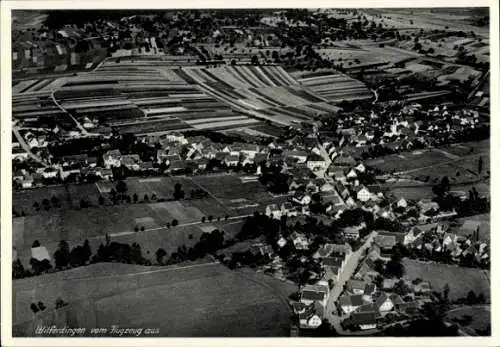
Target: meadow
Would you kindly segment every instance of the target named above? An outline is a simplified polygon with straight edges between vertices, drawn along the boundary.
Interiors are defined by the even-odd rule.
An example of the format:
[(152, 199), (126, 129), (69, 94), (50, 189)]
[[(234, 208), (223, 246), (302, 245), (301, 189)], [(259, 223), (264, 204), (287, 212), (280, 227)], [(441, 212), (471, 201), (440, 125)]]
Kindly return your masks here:
[(442, 264), (431, 262), (424, 262), (408, 259), (404, 259), (403, 263), (405, 267), (405, 278), (411, 280), (419, 278), (425, 281), (429, 281), (433, 290), (442, 292), (445, 285), (448, 284), (450, 288), (449, 298), (453, 300), (466, 297), (468, 292), (472, 289), (476, 295), (482, 292), (489, 301), (490, 295), (490, 281), (486, 274), (480, 269), (460, 267), (455, 265)]
[[(296, 290), (295, 286), (261, 275), (250, 276), (238, 271), (231, 271), (218, 263), (189, 265), (182, 267), (163, 267), (153, 268), (119, 264), (98, 264), (45, 276), (14, 281), (14, 301), (13, 314), (14, 336), (33, 336), (33, 328), (42, 321), (48, 325), (71, 321), (71, 325), (85, 328), (119, 326), (132, 328), (147, 327), (159, 329), (159, 336), (165, 337), (258, 336), (287, 336), (291, 312), (287, 304), (285, 293), (289, 294)], [(61, 314), (70, 317), (62, 322), (51, 312), (58, 296), (70, 304)], [(34, 318), (29, 306), (33, 300), (45, 302), (47, 309), (42, 316)]]

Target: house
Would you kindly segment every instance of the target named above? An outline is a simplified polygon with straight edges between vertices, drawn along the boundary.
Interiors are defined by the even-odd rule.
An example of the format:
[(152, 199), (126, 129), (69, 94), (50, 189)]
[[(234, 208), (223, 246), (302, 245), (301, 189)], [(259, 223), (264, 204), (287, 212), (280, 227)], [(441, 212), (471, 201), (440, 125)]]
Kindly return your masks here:
[(320, 156), (316, 154), (312, 154), (308, 156), (307, 161), (307, 167), (312, 171), (320, 169), (325, 169), (328, 167), (328, 163)]
[(277, 245), (281, 248), (283, 247), (287, 244), (287, 240), (284, 237), (279, 237), (281, 238), (277, 241)]
[(296, 203), (302, 205), (309, 205), (311, 202), (311, 197), (307, 194), (298, 193), (291, 199)]
[(353, 156), (339, 156), (334, 160), (333, 165), (336, 167), (345, 167), (343, 168), (353, 167), (355, 164), (356, 166), (356, 161), (351, 157)]
[(351, 171), (350, 169), (346, 175), (346, 178), (349, 179), (355, 179), (357, 178), (357, 174), (355, 170), (353, 169), (351, 169)]
[(300, 302), (304, 304), (309, 305), (315, 302), (319, 303), (324, 307), (326, 307), (327, 302), (329, 294), (329, 289), (328, 284), (317, 284), (315, 285), (307, 285), (301, 290), (300, 295)]
[(33, 176), (29, 175), (25, 175), (22, 180), (21, 183), (21, 187), (24, 188), (32, 188), (34, 184), (34, 180)]
[(363, 299), (366, 301), (371, 301), (372, 296), (376, 293), (376, 285), (372, 283), (367, 283), (364, 288), (363, 293)]
[(362, 295), (357, 294), (355, 295), (341, 296), (339, 299), (339, 305), (343, 314), (350, 314), (355, 311), (356, 311), (356, 309), (364, 304), (364, 302), (362, 298)]
[(266, 206), (265, 215), (271, 218), (278, 219), (280, 219), (282, 215), (282, 213), (281, 208), (278, 208), (277, 204), (271, 204)]
[(358, 164), (356, 167), (353, 168), (357, 171), (361, 173), (364, 173), (366, 170), (366, 168), (363, 163)]
[(378, 316), (376, 312), (355, 312), (350, 316), (345, 324), (357, 328), (361, 330), (366, 330), (375, 329), (377, 326), (377, 320)]
[(375, 298), (374, 302), (379, 312), (382, 313), (388, 312), (392, 310), (394, 306), (394, 304), (391, 298), (387, 293), (383, 292), (378, 292)]
[(339, 266), (334, 266), (326, 265), (324, 262), (324, 273), (323, 278), (327, 280), (332, 280), (335, 282), (336, 282), (340, 279), (339, 278), (341, 271), (341, 267)]
[(336, 184), (335, 187), (338, 193), (341, 197), (344, 201), (345, 200), (350, 196), (349, 190), (340, 182)]
[(80, 175), (80, 169), (78, 165), (73, 165), (69, 166), (64, 166), (60, 167), (59, 172), (59, 174), (62, 180), (64, 180), (70, 176), (73, 175)]
[(171, 161), (169, 167), (168, 166), (168, 171), (172, 173), (179, 173), (184, 171), (187, 167), (187, 165), (185, 161), (183, 160), (173, 160), (175, 161)]
[(408, 205), (407, 201), (403, 198), (401, 198), (397, 203), (397, 207), (405, 209), (409, 206)]
[(320, 303), (315, 301), (309, 305), (304, 306), (298, 313), (299, 323), (300, 328), (305, 329), (315, 329), (319, 327), (322, 323), (323, 318), (324, 314), (324, 307)]
[(366, 187), (363, 185), (358, 185), (360, 186), (355, 187), (356, 196), (357, 200), (364, 202), (370, 200), (371, 196), (371, 194), (367, 187)]
[(439, 206), (438, 203), (429, 200), (423, 199), (425, 200), (420, 200), (417, 204), (418, 208), (419, 207), (422, 214), (426, 213), (427, 211), (434, 210), (438, 211), (439, 210)]
[(349, 279), (347, 283), (347, 290), (352, 293), (355, 294), (363, 294), (366, 286), (366, 282), (362, 280)]
[(59, 172), (60, 171), (55, 168), (45, 168), (42, 173), (42, 177), (45, 179), (57, 178), (57, 176)]
[(298, 163), (305, 163), (307, 159), (308, 155), (307, 152), (294, 150), (295, 151), (284, 151), (283, 154), (284, 158), (291, 158), (296, 159)]
[(295, 247), (298, 250), (304, 250), (309, 248), (309, 242), (306, 236), (303, 234), (295, 232), (293, 232), (291, 236)]
[(35, 247), (31, 248), (31, 258), (33, 258), (39, 261), (47, 260), (51, 261), (51, 258), (49, 253), (45, 246), (39, 246), (37, 247)]
[(366, 227), (366, 225), (363, 221), (360, 225), (354, 226), (350, 226), (343, 229), (344, 236), (348, 239), (358, 239), (360, 236), (360, 230), (361, 230)]
[(108, 151), (103, 155), (103, 159), (105, 167), (108, 169), (112, 167), (119, 167), (121, 164), (121, 153), (117, 148), (116, 150), (112, 150)]
[(139, 171), (141, 166), (142, 161), (141, 160), (138, 154), (130, 154), (128, 155), (123, 155), (121, 158), (121, 165), (132, 171)]
[(370, 259), (366, 258), (361, 264), (357, 273), (356, 274), (355, 278), (364, 280), (369, 281), (374, 278), (378, 275), (374, 261)]
[(342, 245), (336, 244), (327, 243), (327, 244), (322, 245), (313, 256), (313, 258), (318, 259), (320, 259), (328, 257), (332, 255), (346, 259), (352, 253), (352, 249), (350, 245), (346, 243)]
[(327, 175), (331, 177), (336, 181), (339, 182), (346, 183), (347, 178), (344, 172), (344, 169), (340, 168), (336, 168), (332, 166), (330, 166), (327, 172)]
[(239, 157), (240, 156), (231, 154), (226, 157), (225, 156), (224, 163), (229, 167), (233, 167), (238, 165), (239, 161)]
[(260, 148), (257, 144), (253, 144), (243, 143), (241, 146), (239, 153), (240, 154), (242, 154), (250, 158), (255, 158), (256, 154), (260, 152)]
[(424, 230), (419, 226), (413, 226), (413, 228), (412, 226), (406, 235), (405, 235), (403, 244), (405, 245), (409, 245), (414, 243), (416, 240), (424, 235)]

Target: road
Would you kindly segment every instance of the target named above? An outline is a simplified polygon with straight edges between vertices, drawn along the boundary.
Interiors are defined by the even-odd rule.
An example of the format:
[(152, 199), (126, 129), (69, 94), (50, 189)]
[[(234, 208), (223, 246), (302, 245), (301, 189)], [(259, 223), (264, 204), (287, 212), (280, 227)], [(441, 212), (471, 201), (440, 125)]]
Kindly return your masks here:
[(11, 128), (13, 132), (21, 146), (28, 154), (31, 158), (45, 167), (46, 167), (50, 166), (45, 162), (38, 156), (34, 154), (31, 150), (31, 149), (25, 141), (24, 139), (19, 132), (17, 127), (15, 126)]
[(337, 332), (341, 333), (343, 330), (340, 324), (342, 320), (337, 314), (336, 303), (346, 283), (353, 275), (361, 259), (364, 255), (365, 250), (370, 247), (377, 232), (373, 231), (367, 236), (363, 245), (356, 251), (351, 254), (339, 277), (339, 279), (330, 293), (327, 304), (324, 317), (333, 325)]
[(55, 91), (52, 91), (50, 95), (50, 96), (54, 103), (58, 108), (72, 119), (75, 123), (77, 127), (81, 132), (84, 136), (101, 136), (98, 134), (94, 134), (90, 133), (80, 124), (78, 120), (69, 113), (63, 106), (59, 104), (55, 97)]
[[(147, 229), (139, 232), (143, 233), (152, 231), (167, 230), (171, 228), (181, 228), (183, 227), (196, 225), (203, 224), (209, 224), (211, 223), (207, 221), (204, 223), (200, 221), (195, 221), (197, 222), (191, 222), (180, 224), (176, 226), (173, 226), (169, 227), (165, 226)], [(128, 235), (136, 234), (138, 232), (132, 231), (125, 231), (123, 232), (107, 234), (111, 237), (127, 236)], [(246, 215), (242, 215), (230, 217), (227, 219), (227, 221), (232, 220), (236, 220), (243, 219), (247, 217), (253, 216), (253, 214), (248, 214)], [(102, 238), (102, 236), (97, 236), (94, 238)], [(214, 221), (218, 221), (216, 220), (214, 219)], [(225, 218), (224, 221), (226, 221), (226, 220)]]

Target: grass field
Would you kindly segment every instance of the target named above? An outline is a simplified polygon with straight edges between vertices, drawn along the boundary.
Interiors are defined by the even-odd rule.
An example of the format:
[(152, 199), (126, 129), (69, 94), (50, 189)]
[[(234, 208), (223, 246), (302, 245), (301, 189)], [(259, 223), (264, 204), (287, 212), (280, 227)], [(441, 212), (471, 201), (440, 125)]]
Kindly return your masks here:
[(461, 326), (461, 329), (473, 336), (476, 335), (475, 329), (483, 330), (486, 329), (488, 325), (491, 325), (491, 313), (489, 307), (479, 306), (466, 306), (458, 309), (453, 310), (448, 313), (446, 317), (449, 321), (453, 321), (455, 319), (462, 319), (463, 315), (468, 315), (472, 316), (472, 321), (470, 324)]
[(13, 286), (14, 297), (13, 318), (15, 336), (32, 336), (35, 323), (29, 305), (35, 300), (45, 302), (47, 309), (45, 324), (52, 325), (55, 319), (50, 313), (54, 306), (55, 299), (61, 297), (74, 308), (64, 324), (70, 320), (71, 326), (88, 328), (95, 327), (109, 327), (113, 325), (130, 328), (148, 327), (160, 329), (160, 336), (198, 337), (205, 336), (286, 336), (291, 313), (286, 303), (286, 295), (296, 290), (295, 286), (278, 281), (264, 275), (248, 275), (241, 272), (231, 271), (218, 264), (212, 264), (166, 268), (148, 268), (119, 264), (98, 264), (86, 267), (34, 278), (14, 281)]
[(412, 280), (413, 279), (420, 278), (431, 283), (432, 289), (437, 291), (442, 292), (445, 285), (449, 283), (450, 289), (450, 299), (452, 300), (465, 297), (470, 290), (473, 290), (476, 294), (483, 293), (489, 301), (490, 295), (490, 285), (489, 278), (479, 269), (459, 267), (457, 266), (427, 262), (429, 263), (408, 259), (404, 259), (405, 271), (406, 269), (405, 278)]
[(465, 232), (460, 230), (460, 226), (467, 220), (477, 221), (481, 223), (480, 227), (479, 238), (482, 242), (483, 241), (489, 242), (491, 234), (491, 217), (489, 213), (487, 214), (481, 214), (458, 219), (459, 223), (459, 227), (453, 229), (452, 232), (462, 236), (467, 236)]
[[(113, 206), (100, 206), (80, 210), (60, 209), (53, 209), (48, 212), (42, 212), (36, 215), (13, 218), (13, 246), (17, 249), (19, 257), (25, 266), (29, 262), (31, 246), (34, 240), (38, 240), (48, 249), (51, 254), (57, 249), (57, 245), (60, 240), (66, 240), (72, 245), (82, 243), (85, 239), (89, 239), (91, 246), (97, 248), (99, 244), (103, 242), (106, 234), (112, 235), (133, 232), (135, 227), (150, 229), (162, 227), (176, 218), (180, 225), (200, 222), (202, 217), (211, 215), (215, 218), (235, 215), (232, 210), (227, 209), (212, 198), (208, 198), (201, 200), (191, 200), (136, 204)], [(188, 234), (193, 234), (195, 240), (199, 239), (200, 232), (196, 229), (190, 232), (177, 231), (180, 226), (167, 231), (163, 229), (155, 232), (159, 236), (149, 235), (150, 239), (140, 233), (121, 237), (126, 239), (119, 242), (129, 241), (134, 242), (145, 241), (144, 247), (149, 245), (153, 246), (155, 242), (159, 244), (153, 251), (162, 246), (166, 249), (174, 249), (185, 241)]]

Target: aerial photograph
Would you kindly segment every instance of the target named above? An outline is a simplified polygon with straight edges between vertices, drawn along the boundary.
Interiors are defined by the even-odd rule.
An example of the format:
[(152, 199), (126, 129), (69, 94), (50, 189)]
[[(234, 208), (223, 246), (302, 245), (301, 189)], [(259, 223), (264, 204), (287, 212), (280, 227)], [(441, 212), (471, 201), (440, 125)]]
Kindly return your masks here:
[(491, 336), (490, 227), (490, 9), (486, 7), (427, 8), (339, 8), (19, 10), (11, 11), (12, 150), (12, 337), (412, 337)]

